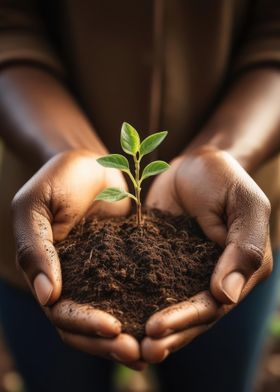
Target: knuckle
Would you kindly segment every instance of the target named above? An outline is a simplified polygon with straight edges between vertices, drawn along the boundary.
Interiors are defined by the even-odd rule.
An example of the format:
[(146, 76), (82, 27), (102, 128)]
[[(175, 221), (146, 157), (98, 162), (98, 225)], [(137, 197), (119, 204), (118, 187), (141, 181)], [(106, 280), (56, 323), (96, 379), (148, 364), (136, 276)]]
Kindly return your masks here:
[(267, 196), (263, 193), (262, 196), (261, 201), (261, 205), (263, 212), (264, 210), (265, 216), (267, 216), (269, 219), (271, 212), (271, 204)]
[(18, 267), (24, 271), (25, 271), (29, 270), (31, 265), (32, 265), (32, 258), (31, 256), (34, 251), (34, 249), (33, 245), (29, 244), (23, 244), (18, 247), (16, 257), (16, 263), (17, 267)]
[(196, 301), (192, 300), (194, 301), (190, 301), (190, 307), (192, 307), (194, 309), (195, 313), (195, 319), (198, 324), (201, 322), (201, 309), (200, 304), (197, 304)]
[(51, 187), (47, 181), (45, 181), (39, 184), (41, 186), (35, 185), (37, 184), (33, 176), (22, 188), (20, 188), (13, 198), (11, 202), (11, 207), (12, 216), (18, 218), (22, 218), (25, 214), (21, 213), (31, 210), (36, 210), (40, 213), (40, 212), (45, 210), (45, 205), (50, 202), (51, 194)]
[(20, 191), (18, 191), (12, 200), (11, 205), (11, 209), (12, 215), (16, 215), (14, 214), (16, 213), (18, 209), (22, 207), (22, 197)]
[(32, 204), (33, 200), (33, 196), (32, 191), (31, 193), (29, 189), (25, 189), (27, 188), (27, 184), (26, 184), (21, 188), (20, 188), (13, 198), (11, 203), (11, 207), (12, 213), (17, 213), (15, 212), (20, 211), (28, 205)]
[(264, 255), (264, 251), (259, 247), (255, 245), (251, 244), (244, 244), (241, 248), (244, 253), (245, 254), (247, 263), (250, 265), (253, 270), (256, 270), (260, 268), (263, 263)]

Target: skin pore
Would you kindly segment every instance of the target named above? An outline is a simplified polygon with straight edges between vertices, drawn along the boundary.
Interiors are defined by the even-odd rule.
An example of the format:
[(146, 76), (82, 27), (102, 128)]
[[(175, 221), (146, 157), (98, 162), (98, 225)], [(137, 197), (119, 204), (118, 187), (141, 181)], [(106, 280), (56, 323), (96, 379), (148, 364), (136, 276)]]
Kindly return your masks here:
[[(243, 75), (233, 84), (206, 126), (180, 156), (175, 159), (172, 164), (173, 168), (156, 179), (151, 188), (147, 200), (147, 204), (178, 213), (187, 212), (196, 216), (202, 228), (208, 237), (226, 247), (213, 273), (211, 283), (211, 291), (199, 294), (191, 301), (187, 301), (153, 315), (147, 323), (146, 329), (148, 337), (144, 339), (142, 348), (143, 356), (147, 361), (154, 362), (160, 361), (173, 351), (188, 343), (206, 330), (223, 315), (233, 308), (255, 285), (271, 273), (272, 261), (268, 227), (270, 211), (269, 203), (264, 194), (245, 171), (254, 172), (258, 166), (279, 150), (280, 140), (280, 115), (278, 107), (280, 96), (280, 73), (277, 69), (264, 68), (249, 72)], [(159, 195), (163, 193), (167, 196), (163, 199)]]
[[(211, 292), (200, 293), (193, 300), (176, 305), (152, 316), (146, 325), (147, 336), (140, 347), (133, 338), (121, 333), (119, 322), (103, 312), (67, 302), (57, 304), (50, 308), (45, 307), (46, 312), (65, 341), (75, 347), (93, 354), (116, 360), (137, 369), (143, 368), (146, 363), (159, 362), (171, 352), (183, 346), (205, 330), (240, 301), (254, 286), (270, 273), (272, 266), (271, 251), (268, 232), (269, 204), (265, 196), (246, 172), (252, 172), (279, 149), (280, 142), (279, 129), (280, 115), (278, 107), (280, 95), (280, 74), (277, 69), (265, 67), (248, 71), (236, 79), (206, 125), (183, 153), (172, 162), (172, 169), (158, 177), (153, 184), (148, 195), (147, 204), (169, 209), (171, 212), (196, 210), (201, 211), (200, 222), (209, 236), (214, 233), (218, 242), (226, 246), (211, 281)], [(59, 297), (61, 286), (59, 259), (45, 251), (44, 244), (67, 235), (72, 225), (88, 212), (102, 208), (102, 204), (92, 206), (93, 197), (103, 186), (124, 185), (123, 177), (115, 171), (105, 176), (103, 168), (95, 166), (96, 158), (108, 152), (72, 95), (60, 81), (45, 71), (31, 66), (15, 66), (3, 70), (0, 75), (0, 112), (2, 120), (1, 136), (10, 148), (36, 170), (44, 165), (20, 191), (13, 202), (13, 210), (19, 263), (34, 294), (42, 305), (52, 305)], [(241, 207), (245, 202), (248, 211), (257, 210), (258, 216), (246, 216), (247, 223), (238, 230)], [(213, 184), (220, 190), (205, 204), (205, 196), (209, 196), (209, 188), (213, 189)], [(126, 213), (128, 204), (118, 205), (112, 213)], [(31, 248), (23, 234), (27, 232), (37, 240)], [(94, 173), (94, 182), (92, 175), (82, 179), (80, 173)], [(43, 221), (46, 226), (46, 231), (37, 233)], [(242, 238), (242, 247), (235, 247), (236, 242)], [(200, 177), (204, 180), (196, 182), (193, 173)], [(80, 200), (80, 189), (84, 189), (82, 204)], [(71, 201), (71, 214), (65, 198)], [(70, 193), (64, 194), (63, 189), (73, 189)]]

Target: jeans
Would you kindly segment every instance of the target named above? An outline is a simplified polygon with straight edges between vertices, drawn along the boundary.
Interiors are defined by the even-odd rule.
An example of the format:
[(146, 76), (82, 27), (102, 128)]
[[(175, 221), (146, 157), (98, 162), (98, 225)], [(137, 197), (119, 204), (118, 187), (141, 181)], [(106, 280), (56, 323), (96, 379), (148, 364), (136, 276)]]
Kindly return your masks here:
[[(161, 392), (251, 392), (256, 370), (265, 338), (268, 320), (275, 306), (277, 283), (280, 271), (280, 252), (276, 252), (274, 258), (275, 262), (274, 271), (270, 277), (255, 288), (240, 305), (222, 319), (210, 330), (196, 339), (186, 347), (173, 354), (161, 364), (154, 367), (159, 379)], [(28, 392), (107, 392), (112, 391), (111, 379), (113, 364), (109, 361), (93, 357), (66, 346), (61, 341), (55, 330), (31, 295), (11, 287), (6, 282), (0, 282), (0, 307), (1, 325), (18, 370), (24, 378)]]

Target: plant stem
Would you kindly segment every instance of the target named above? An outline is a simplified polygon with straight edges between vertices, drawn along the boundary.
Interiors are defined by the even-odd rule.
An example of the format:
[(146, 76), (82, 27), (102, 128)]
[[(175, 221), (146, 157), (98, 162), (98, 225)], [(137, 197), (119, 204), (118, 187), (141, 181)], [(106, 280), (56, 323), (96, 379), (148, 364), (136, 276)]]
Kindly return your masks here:
[(135, 195), (137, 200), (136, 204), (137, 210), (136, 217), (137, 225), (140, 226), (141, 226), (142, 221), (141, 210), (141, 200), (140, 195), (141, 191), (140, 178), (140, 159), (137, 159), (136, 155), (135, 157), (134, 155), (135, 173), (135, 183), (136, 181), (135, 188)]

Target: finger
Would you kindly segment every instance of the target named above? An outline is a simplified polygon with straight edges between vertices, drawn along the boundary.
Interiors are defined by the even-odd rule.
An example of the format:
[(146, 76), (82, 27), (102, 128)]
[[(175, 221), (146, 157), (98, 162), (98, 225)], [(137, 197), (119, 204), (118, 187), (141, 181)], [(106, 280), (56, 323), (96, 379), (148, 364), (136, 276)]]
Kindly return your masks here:
[(52, 229), (55, 242), (61, 241), (65, 239), (71, 230), (88, 212), (91, 208), (97, 194), (105, 187), (104, 178), (104, 171), (100, 170), (100, 166), (96, 161), (96, 157), (88, 151), (79, 151), (79, 153), (72, 151), (66, 155), (62, 155), (54, 158), (45, 165), (48, 169), (48, 174), (51, 178), (52, 184), (52, 208), (53, 214)]
[[(239, 185), (229, 192), (227, 204), (229, 205), (227, 213), (228, 219), (228, 234), (226, 242), (226, 247), (219, 259), (211, 279), (211, 291), (217, 300), (223, 303), (237, 303), (241, 297), (241, 293), (252, 276), (263, 264), (266, 259), (266, 270), (261, 269), (262, 274), (257, 274), (255, 282), (258, 283), (271, 270), (272, 262), (268, 231), (269, 225), (270, 206), (266, 197), (248, 175), (248, 182), (246, 186)], [(247, 190), (250, 184), (250, 192)]]
[(210, 211), (206, 213), (203, 210), (200, 216), (199, 213), (196, 218), (198, 223), (202, 229), (207, 238), (215, 242), (223, 248), (224, 248), (227, 236), (227, 228), (224, 222), (217, 212), (213, 211)]
[(153, 339), (149, 337), (144, 338), (141, 345), (142, 358), (147, 362), (151, 364), (156, 363), (162, 362), (171, 353), (190, 343), (193, 339), (208, 329), (207, 324), (202, 326), (198, 326), (172, 334), (166, 337), (159, 339)]
[(273, 268), (273, 264), (272, 249), (271, 247), (270, 236), (267, 241), (266, 250), (265, 248), (264, 257), (262, 263), (259, 269), (254, 273), (251, 276), (243, 290), (241, 295), (241, 299), (247, 295), (252, 289), (257, 284), (261, 281), (268, 277), (271, 273)]
[[(226, 192), (220, 189), (213, 189), (213, 183), (219, 184), (221, 181), (219, 171), (215, 170), (211, 172), (211, 166), (213, 166), (210, 161), (205, 162), (199, 158), (195, 160), (196, 170), (194, 170), (191, 164), (192, 160), (185, 160), (180, 165), (176, 173), (175, 180), (175, 198), (181, 206), (183, 210), (196, 218), (206, 237), (217, 243), (224, 248), (227, 235), (227, 228), (223, 219), (224, 209), (224, 200)], [(203, 172), (208, 173), (210, 167), (211, 178), (210, 182), (207, 175), (203, 179), (203, 187), (197, 172)], [(212, 189), (211, 193), (208, 189)], [(217, 198), (219, 201), (217, 204)]]
[(15, 241), (17, 256), (17, 263), (24, 273), (24, 275), (32, 291), (42, 306), (48, 305), (53, 303), (59, 298), (61, 291), (61, 275), (60, 264), (57, 253), (53, 245), (53, 240), (52, 231), (50, 223), (50, 214), (42, 200), (46, 197), (46, 193), (40, 200), (40, 195), (31, 195), (26, 191), (24, 186), (14, 199), (12, 205), (12, 209), (14, 220), (14, 225)]
[(140, 350), (138, 342), (131, 336), (126, 334), (121, 334), (116, 337), (111, 339), (105, 338), (99, 338), (89, 337), (82, 335), (75, 334), (68, 332), (60, 330), (60, 335), (63, 341), (67, 344), (77, 349), (85, 352), (91, 355), (95, 355), (123, 363), (127, 364), (136, 362), (140, 360)]
[(209, 292), (210, 291), (205, 291), (196, 295), (189, 300), (181, 302), (172, 306), (166, 308), (152, 315), (146, 325), (146, 332), (149, 337), (157, 338), (162, 337), (187, 328), (190, 328), (196, 325), (207, 324), (214, 321), (216, 318), (220, 317), (221, 308), (217, 302)]
[(113, 316), (103, 311), (96, 309), (89, 305), (81, 305), (69, 300), (62, 300), (49, 309), (49, 316), (55, 326), (65, 331), (73, 333), (89, 335), (97, 335), (104, 337), (111, 338), (121, 333), (121, 323)]

